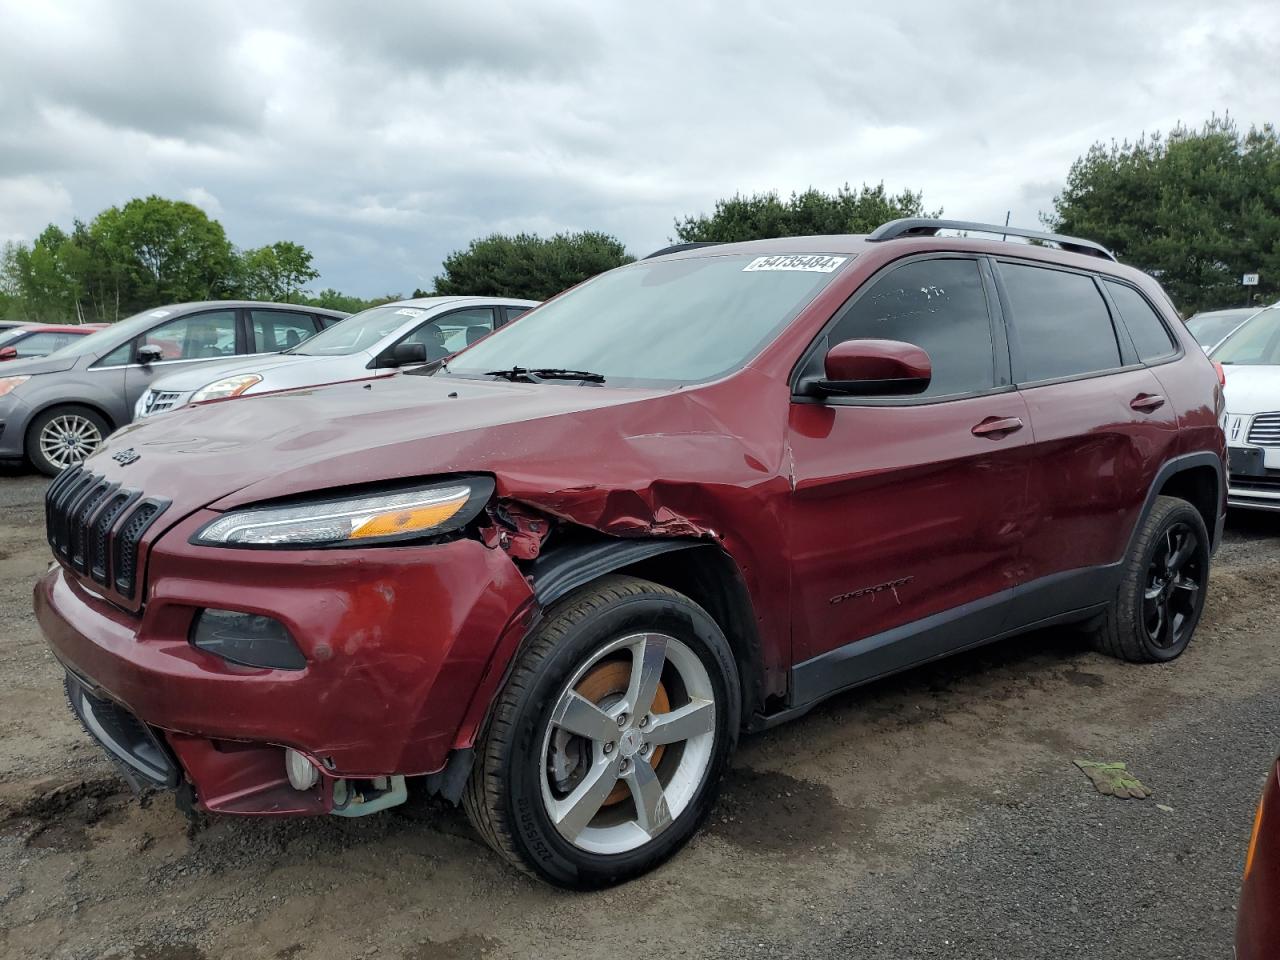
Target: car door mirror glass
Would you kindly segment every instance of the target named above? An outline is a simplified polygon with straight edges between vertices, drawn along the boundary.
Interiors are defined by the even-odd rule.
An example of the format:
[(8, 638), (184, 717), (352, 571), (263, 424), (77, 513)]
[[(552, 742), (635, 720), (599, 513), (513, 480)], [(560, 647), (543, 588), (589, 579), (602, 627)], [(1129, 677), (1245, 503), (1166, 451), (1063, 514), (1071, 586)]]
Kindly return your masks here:
[(922, 347), (900, 341), (877, 339), (860, 339), (841, 342), (830, 348), (824, 359), (825, 378), (812, 382), (820, 395), (868, 396), (914, 395), (926, 391), (932, 378), (932, 364), (928, 353)]

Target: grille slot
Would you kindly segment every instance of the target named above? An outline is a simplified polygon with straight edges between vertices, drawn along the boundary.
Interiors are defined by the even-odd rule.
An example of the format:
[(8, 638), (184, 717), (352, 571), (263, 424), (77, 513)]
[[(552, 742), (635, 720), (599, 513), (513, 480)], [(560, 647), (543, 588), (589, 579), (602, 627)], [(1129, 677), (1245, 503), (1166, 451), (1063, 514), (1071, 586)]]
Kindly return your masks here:
[(48, 542), (55, 555), (76, 570), (104, 586), (113, 586), (124, 598), (133, 599), (138, 591), (140, 542), (146, 531), (169, 505), (169, 501), (157, 498), (142, 499), (139, 491), (123, 489), (80, 466), (62, 473), (50, 486), (46, 494), (46, 530)]
[(144, 500), (133, 509), (116, 534), (112, 551), (113, 577), (114, 586), (121, 595), (132, 598), (135, 592), (137, 575), (138, 547), (141, 537), (166, 505), (156, 500)]
[(165, 391), (152, 391), (144, 403), (144, 416), (148, 416), (173, 409), (183, 395), (181, 392)]
[(115, 484), (102, 480), (91, 486), (88, 493), (77, 501), (71, 524), (70, 551), (70, 559), (73, 567), (82, 573), (88, 573), (88, 549), (92, 535), (91, 520), (104, 500), (114, 489)]
[(1255, 417), (1251, 425), (1248, 437), (1249, 443), (1261, 446), (1280, 446), (1280, 412), (1262, 414)]
[(139, 495), (136, 491), (122, 490), (114, 494), (100, 512), (93, 524), (89, 541), (88, 560), (89, 574), (95, 581), (104, 586), (109, 584), (108, 566), (109, 562), (109, 552), (108, 548), (109, 534), (116, 522), (127, 507), (135, 501)]

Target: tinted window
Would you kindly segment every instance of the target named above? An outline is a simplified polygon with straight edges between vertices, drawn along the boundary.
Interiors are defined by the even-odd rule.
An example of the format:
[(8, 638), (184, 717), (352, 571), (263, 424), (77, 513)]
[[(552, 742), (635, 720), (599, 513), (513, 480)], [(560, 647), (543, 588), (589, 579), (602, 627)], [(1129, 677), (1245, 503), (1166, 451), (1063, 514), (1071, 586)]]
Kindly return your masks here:
[(995, 381), (991, 328), (987, 302), (976, 261), (956, 259), (923, 260), (899, 267), (875, 282), (837, 323), (827, 342), (831, 345), (853, 339), (888, 339), (912, 343), (925, 349), (933, 363), (933, 380), (923, 396), (951, 395), (993, 388)]
[(1176, 351), (1176, 347), (1161, 319), (1144, 297), (1131, 287), (1109, 281), (1105, 281), (1121, 317), (1133, 341), (1139, 357), (1144, 361), (1151, 361), (1172, 356)]
[(506, 320), (509, 322), (532, 308), (525, 306), (505, 306), (506, 316)]
[(255, 349), (260, 352), (277, 352), (297, 346), (316, 332), (315, 322), (310, 314), (271, 310), (253, 309), (250, 313)]
[(1028, 382), (1092, 373), (1121, 366), (1119, 350), (1107, 307), (1092, 279), (1085, 275), (1022, 265), (1001, 264), (1000, 269), (1013, 314), (1012, 323), (1020, 364), (1019, 379)]
[(218, 310), (208, 312), (186, 315), (162, 324), (145, 333), (139, 340), (138, 346), (154, 346), (160, 348), (163, 360), (216, 358), (235, 355), (235, 310)]

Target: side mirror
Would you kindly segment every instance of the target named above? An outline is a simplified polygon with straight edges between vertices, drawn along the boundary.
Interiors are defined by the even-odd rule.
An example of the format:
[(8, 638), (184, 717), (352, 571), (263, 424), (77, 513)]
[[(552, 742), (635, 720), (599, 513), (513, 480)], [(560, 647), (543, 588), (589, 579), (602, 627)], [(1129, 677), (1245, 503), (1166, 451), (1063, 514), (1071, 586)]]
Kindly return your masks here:
[(824, 359), (825, 379), (811, 381), (812, 389), (820, 395), (867, 396), (906, 396), (919, 394), (928, 388), (932, 374), (931, 360), (926, 351), (918, 346), (900, 341), (872, 339), (847, 340), (830, 348)]
[(402, 342), (394, 346), (392, 350), (389, 365), (397, 367), (425, 363), (427, 359), (427, 345), (420, 342)]
[(18, 356), (17, 346), (9, 346), (7, 347), (0, 347), (0, 362), (16, 359)]
[(136, 356), (137, 362), (145, 366), (162, 360), (164, 355), (161, 347), (153, 345), (143, 345), (137, 351)]

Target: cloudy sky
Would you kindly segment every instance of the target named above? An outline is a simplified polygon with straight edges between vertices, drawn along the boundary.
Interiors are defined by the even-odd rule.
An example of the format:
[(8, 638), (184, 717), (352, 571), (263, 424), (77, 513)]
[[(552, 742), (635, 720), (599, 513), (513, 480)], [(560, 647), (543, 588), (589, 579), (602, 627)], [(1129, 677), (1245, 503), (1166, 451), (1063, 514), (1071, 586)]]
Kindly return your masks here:
[(678, 215), (708, 210), (716, 199), (738, 191), (832, 189), (847, 181), (923, 190), (927, 204), (958, 218), (1038, 224), (1072, 161), (1094, 141), (1128, 137), (1228, 111), (1244, 125), (1280, 119), (1280, 4), (1269, 2), (849, 2), (617, 3), (604, 0), (363, 4), (346, 1), (60, 3), (0, 0), (0, 240), (30, 239), (47, 223), (90, 218), (103, 207), (151, 193), (190, 200), (218, 218), (240, 247), (292, 238), (311, 248), (324, 285), (367, 296), (428, 287), (446, 253), (490, 232), (604, 229), (640, 255), (666, 242)]

